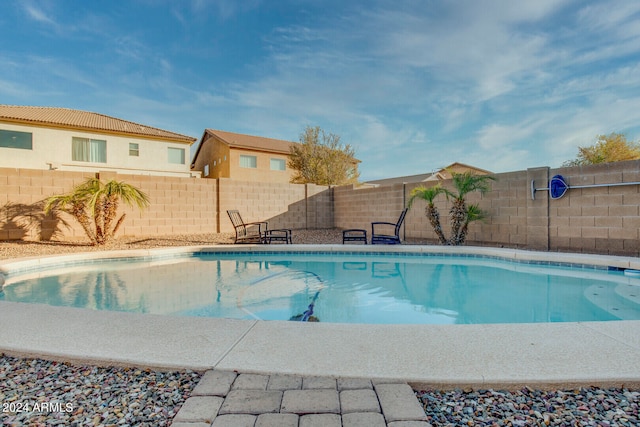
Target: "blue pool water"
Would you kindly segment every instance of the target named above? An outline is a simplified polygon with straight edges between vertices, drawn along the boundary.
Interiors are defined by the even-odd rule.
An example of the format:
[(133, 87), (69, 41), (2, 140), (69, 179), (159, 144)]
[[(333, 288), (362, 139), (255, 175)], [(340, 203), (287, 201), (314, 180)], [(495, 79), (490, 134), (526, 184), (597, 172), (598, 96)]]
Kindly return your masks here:
[(320, 254), (281, 254), (197, 253), (186, 256), (146, 260), (104, 261), (33, 272), (9, 278), (0, 295), (0, 300), (108, 310), (183, 316), (199, 316), (250, 319), (382, 324), (464, 324), (640, 320), (640, 279), (625, 276), (621, 271), (615, 271), (518, 263), (499, 259), (436, 255), (409, 256), (400, 254), (368, 255), (344, 253)]

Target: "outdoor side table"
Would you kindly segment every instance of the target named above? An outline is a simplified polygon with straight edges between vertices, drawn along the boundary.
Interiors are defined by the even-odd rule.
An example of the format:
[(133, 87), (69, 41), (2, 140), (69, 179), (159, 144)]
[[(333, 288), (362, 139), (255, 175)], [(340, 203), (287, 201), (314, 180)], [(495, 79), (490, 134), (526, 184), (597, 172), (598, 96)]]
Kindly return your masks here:
[(269, 244), (273, 242), (281, 242), (287, 244), (292, 244), (291, 229), (276, 229), (274, 230), (265, 230), (263, 237), (263, 242)]
[(363, 229), (348, 229), (343, 231), (343, 244), (346, 242), (363, 242), (363, 244), (367, 244), (367, 231)]

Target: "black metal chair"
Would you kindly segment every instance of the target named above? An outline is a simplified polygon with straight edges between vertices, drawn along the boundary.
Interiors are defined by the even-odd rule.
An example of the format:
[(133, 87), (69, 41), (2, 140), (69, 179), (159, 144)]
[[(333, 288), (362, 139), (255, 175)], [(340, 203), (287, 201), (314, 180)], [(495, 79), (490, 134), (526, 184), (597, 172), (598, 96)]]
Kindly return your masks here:
[[(371, 222), (372, 229), (371, 244), (401, 244), (400, 230), (409, 208), (405, 208), (401, 213), (397, 223), (383, 222)], [(390, 233), (391, 227), (393, 227), (393, 234)], [(383, 233), (381, 230), (388, 231), (388, 233)]]
[(267, 221), (263, 221), (247, 223), (244, 222), (238, 210), (226, 210), (231, 221), (235, 231), (235, 239), (234, 243), (265, 243), (269, 244), (275, 241), (290, 244), (292, 243), (291, 233), (291, 229), (285, 229), (269, 230)]
[(227, 213), (231, 221), (235, 231), (235, 239), (234, 243), (264, 243), (264, 235), (267, 230), (268, 232), (268, 223), (263, 221), (257, 222), (245, 223), (242, 218), (238, 210), (227, 210)]

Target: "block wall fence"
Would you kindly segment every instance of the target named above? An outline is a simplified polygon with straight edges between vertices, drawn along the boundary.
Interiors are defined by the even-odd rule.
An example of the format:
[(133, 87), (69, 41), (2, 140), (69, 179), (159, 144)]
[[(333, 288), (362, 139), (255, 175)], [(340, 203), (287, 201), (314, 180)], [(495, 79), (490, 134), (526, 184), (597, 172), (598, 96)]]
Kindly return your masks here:
[[(551, 251), (564, 251), (633, 256), (640, 256), (640, 185), (599, 186), (605, 184), (640, 182), (640, 160), (596, 165), (554, 169), (543, 167), (495, 175), (490, 191), (482, 195), (473, 192), (467, 196), (468, 203), (476, 203), (488, 213), (488, 219), (470, 225), (467, 244)], [(123, 207), (127, 217), (118, 235), (143, 236), (233, 232), (226, 209), (239, 209), (245, 221), (269, 220), (270, 228), (314, 229), (331, 228), (364, 228), (370, 233), (372, 221), (395, 221), (408, 200), (412, 189), (421, 184), (399, 184), (374, 188), (346, 186), (330, 188), (325, 186), (238, 181), (224, 178), (212, 179), (161, 177), (100, 173), (100, 179), (115, 179), (135, 185), (147, 193), (152, 201), (150, 207), (142, 211)], [(73, 219), (63, 214), (58, 218), (42, 215), (42, 202), (47, 196), (67, 192), (93, 175), (89, 173), (0, 168), (0, 240), (20, 240), (77, 239), (85, 235)], [(402, 231), (404, 239), (435, 244), (436, 238), (424, 213), (425, 201), (415, 202), (408, 214)], [(565, 176), (570, 188), (562, 198), (552, 200), (546, 190), (537, 191), (532, 199), (532, 181), (534, 188), (546, 188), (551, 177), (557, 174)], [(449, 202), (442, 194), (436, 200), (445, 234), (449, 235)], [(450, 181), (443, 181), (445, 188), (452, 188)], [(598, 185), (590, 188), (570, 187)]]
[[(640, 256), (640, 185), (601, 186), (588, 188), (570, 188), (573, 186), (583, 186), (640, 182), (640, 160), (596, 165), (553, 169), (544, 167), (493, 175), (497, 179), (491, 183), (491, 190), (484, 194), (469, 193), (467, 203), (477, 203), (488, 215), (487, 220), (470, 224), (467, 244), (549, 251), (578, 252), (617, 255)], [(369, 228), (372, 221), (395, 221), (409, 199), (411, 191), (421, 184), (411, 183), (384, 187), (354, 189), (350, 187), (334, 188), (335, 226), (341, 228)], [(426, 202), (417, 199), (407, 215), (403, 232), (406, 239), (412, 239), (437, 244), (437, 238), (425, 215)], [(569, 184), (569, 189), (561, 199), (551, 199), (548, 191), (537, 191), (532, 199), (532, 181), (535, 188), (547, 188), (549, 180), (556, 174), (561, 174)], [(451, 205), (444, 195), (439, 195), (435, 203), (440, 213), (441, 222), (446, 236), (450, 236), (449, 211)], [(453, 189), (450, 181), (443, 181), (444, 188)], [(426, 186), (434, 184), (422, 183)]]
[(206, 179), (128, 175), (102, 172), (98, 174), (62, 171), (0, 168), (0, 240), (72, 240), (86, 237), (84, 232), (74, 219), (63, 213), (57, 217), (45, 216), (42, 209), (44, 200), (51, 195), (70, 192), (74, 187), (97, 175), (103, 181), (113, 179), (126, 182), (139, 188), (149, 196), (150, 204), (148, 208), (141, 210), (130, 208), (123, 204), (120, 211), (126, 214), (126, 218), (118, 232), (118, 236), (148, 236), (234, 232), (225, 210), (238, 208), (246, 222), (269, 220), (270, 228), (333, 228), (333, 218), (332, 193), (325, 186), (270, 183), (243, 182), (227, 179)]

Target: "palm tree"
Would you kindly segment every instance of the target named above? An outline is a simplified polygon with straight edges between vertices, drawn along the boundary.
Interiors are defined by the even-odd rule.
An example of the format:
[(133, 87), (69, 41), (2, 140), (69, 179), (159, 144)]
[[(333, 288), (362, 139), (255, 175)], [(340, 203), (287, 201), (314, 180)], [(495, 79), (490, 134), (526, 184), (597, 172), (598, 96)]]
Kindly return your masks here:
[(468, 227), (471, 222), (484, 220), (487, 216), (486, 212), (479, 208), (479, 204), (472, 204), (467, 206), (467, 213), (465, 222), (460, 230), (460, 244), (465, 242), (468, 231)]
[(450, 210), (451, 232), (451, 238), (448, 244), (455, 245), (461, 245), (466, 240), (466, 233), (465, 224), (468, 228), (469, 218), (469, 211), (467, 207), (465, 198), (468, 193), (478, 191), (482, 194), (486, 193), (490, 189), (489, 182), (495, 180), (494, 176), (484, 175), (477, 175), (470, 171), (462, 173), (452, 173), (452, 182), (456, 192), (446, 191), (447, 196), (453, 198), (453, 202)]
[(65, 212), (73, 216), (79, 223), (91, 241), (95, 245), (102, 245), (108, 242), (118, 230), (124, 219), (126, 214), (122, 214), (113, 227), (111, 226), (116, 218), (120, 200), (131, 206), (136, 206), (141, 209), (149, 205), (148, 197), (144, 192), (129, 184), (112, 180), (104, 184), (98, 178), (91, 178), (73, 189), (72, 193), (52, 196), (46, 199), (44, 210), (48, 213), (55, 209)]
[(415, 199), (421, 199), (426, 201), (427, 205), (425, 209), (425, 213), (441, 244), (447, 244), (447, 240), (444, 235), (440, 222), (439, 210), (434, 205), (434, 200), (438, 195), (446, 192), (446, 190), (442, 188), (440, 184), (430, 187), (419, 186), (413, 189), (410, 194), (410, 198), (408, 202), (408, 206), (410, 209)]

